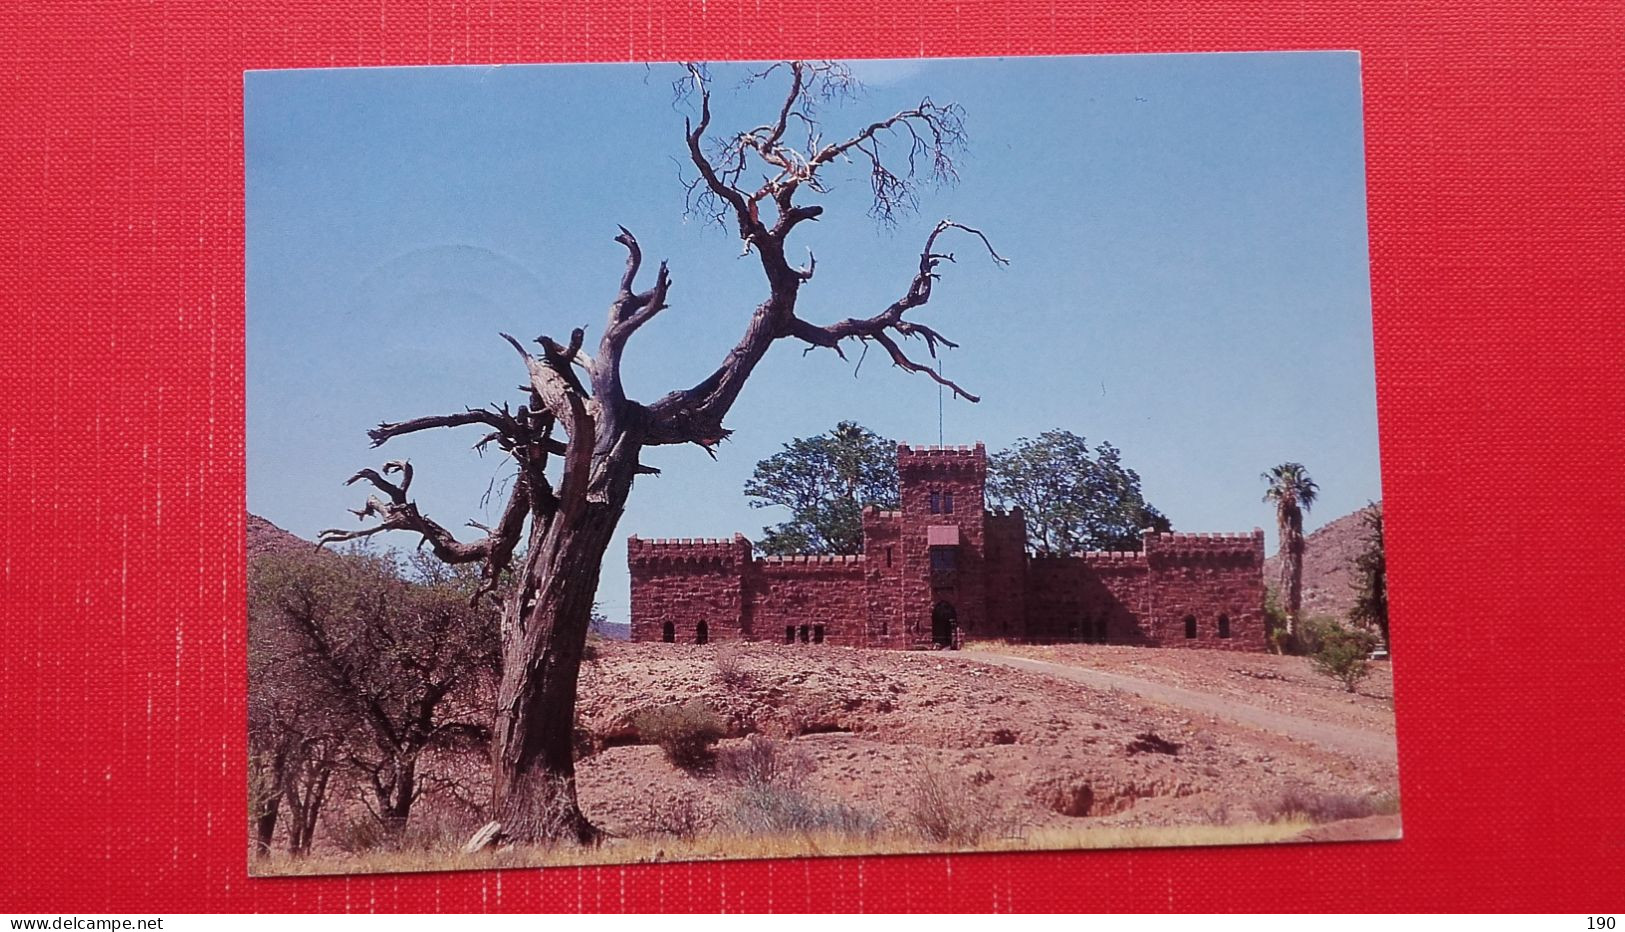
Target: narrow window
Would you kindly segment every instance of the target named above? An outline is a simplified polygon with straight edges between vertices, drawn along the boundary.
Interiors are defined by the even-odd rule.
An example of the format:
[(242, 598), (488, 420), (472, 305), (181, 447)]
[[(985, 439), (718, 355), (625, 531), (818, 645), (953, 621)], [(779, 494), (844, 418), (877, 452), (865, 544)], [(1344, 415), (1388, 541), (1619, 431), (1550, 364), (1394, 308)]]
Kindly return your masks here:
[(929, 509), (930, 513), (935, 514), (940, 513), (940, 495), (936, 492), (931, 492), (929, 496)]
[(1194, 615), (1187, 615), (1184, 619), (1185, 638), (1189, 639), (1193, 639), (1197, 637), (1197, 621)]
[(799, 638), (802, 643), (809, 643), (809, 625), (801, 625), (799, 629)]
[(795, 643), (795, 628), (793, 625), (785, 627), (785, 644), (791, 644)]
[(708, 643), (708, 623), (703, 620), (698, 622), (696, 630), (696, 644), (704, 645)]
[(824, 625), (813, 625), (813, 643), (820, 644), (824, 642), (825, 630)]
[(893, 556), (893, 548), (889, 546), (885, 548), (885, 564), (888, 569), (892, 566)]
[(675, 640), (675, 631), (674, 624), (669, 621), (664, 623), (662, 631), (662, 641), (668, 643), (673, 643)]
[(951, 515), (954, 511), (953, 492), (945, 492), (943, 499), (943, 512)]
[(1218, 636), (1221, 638), (1231, 638), (1230, 625), (1230, 620), (1226, 614), (1221, 614), (1218, 619)]

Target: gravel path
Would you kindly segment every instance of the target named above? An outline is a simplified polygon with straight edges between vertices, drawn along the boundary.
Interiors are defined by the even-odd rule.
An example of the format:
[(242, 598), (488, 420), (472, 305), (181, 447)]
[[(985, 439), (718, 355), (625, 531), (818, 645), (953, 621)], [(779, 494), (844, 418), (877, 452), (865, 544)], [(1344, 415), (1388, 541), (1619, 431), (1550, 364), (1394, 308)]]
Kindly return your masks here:
[(1100, 689), (1120, 689), (1154, 702), (1186, 709), (1196, 713), (1314, 743), (1331, 750), (1371, 757), (1391, 763), (1397, 762), (1397, 747), (1392, 736), (1356, 728), (1340, 726), (1245, 704), (1190, 689), (1078, 666), (979, 651), (967, 658), (1064, 679)]

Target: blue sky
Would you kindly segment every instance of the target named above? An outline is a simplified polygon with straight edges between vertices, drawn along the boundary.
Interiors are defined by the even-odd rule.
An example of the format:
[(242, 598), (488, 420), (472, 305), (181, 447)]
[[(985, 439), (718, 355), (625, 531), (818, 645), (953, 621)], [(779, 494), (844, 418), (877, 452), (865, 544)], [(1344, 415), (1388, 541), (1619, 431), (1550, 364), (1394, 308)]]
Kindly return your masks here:
[[(942, 440), (999, 447), (1054, 427), (1118, 445), (1151, 500), (1183, 531), (1234, 531), (1273, 525), (1258, 473), (1286, 459), (1304, 462), (1323, 490), (1311, 528), (1379, 497), (1358, 57), (1354, 52), (854, 62), (868, 89), (860, 99), (821, 112), (832, 137), (929, 98), (962, 105), (970, 138), (955, 188), (925, 190), (918, 213), (885, 230), (866, 217), (866, 181), (856, 167), (835, 176), (822, 221), (799, 228), (792, 243), (816, 252), (819, 272), (802, 292), (799, 314), (818, 322), (878, 312), (905, 290), (925, 234), (940, 216), (983, 228), (1012, 264), (998, 269), (965, 240), (919, 318), (962, 345), (944, 357), (944, 371), (984, 400), (943, 402)], [(671, 307), (635, 337), (624, 362), (628, 393), (645, 401), (692, 384), (716, 366), (765, 292), (759, 267), (730, 233), (685, 217), (677, 167), (686, 105), (672, 98), (675, 65), (597, 65), (274, 71), (246, 75), (248, 508), (303, 537), (353, 522), (364, 492), (340, 484), (358, 468), (405, 456), (416, 465), (415, 498), (446, 526), (495, 519), (508, 469), (502, 456), (474, 454), (478, 428), (426, 433), (371, 450), (364, 430), (378, 422), (520, 399), (521, 367), (497, 332), (562, 337), (579, 324), (595, 343), (625, 258), (612, 239), (621, 223), (672, 270)], [(939, 392), (933, 381), (894, 369), (877, 349), (860, 366), (783, 341), (768, 354), (727, 421), (736, 433), (713, 461), (697, 448), (655, 448), (644, 455), (664, 475), (638, 481), (620, 531), (654, 537), (753, 536), (780, 516), (748, 507), (740, 492), (755, 463), (788, 442), (851, 418), (902, 442), (937, 443)], [(740, 129), (766, 121), (777, 87), (738, 88), (743, 68), (715, 66), (715, 128)], [(609, 552), (599, 599), (612, 618), (625, 619), (628, 599), (624, 548)], [(390, 534), (379, 543), (410, 547), (410, 535)]]

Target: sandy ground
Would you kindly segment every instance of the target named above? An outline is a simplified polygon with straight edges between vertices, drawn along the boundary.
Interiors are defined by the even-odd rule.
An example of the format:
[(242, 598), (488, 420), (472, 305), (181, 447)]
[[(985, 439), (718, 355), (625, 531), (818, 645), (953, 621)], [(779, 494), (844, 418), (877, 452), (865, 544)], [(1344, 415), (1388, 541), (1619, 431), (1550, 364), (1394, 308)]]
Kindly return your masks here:
[[(809, 769), (798, 785), (817, 800), (842, 803), (892, 826), (907, 825), (917, 807), (924, 775), (994, 811), (1012, 831), (1251, 822), (1284, 793), (1393, 800), (1397, 787), (1390, 681), (1381, 670), (1352, 695), (1298, 658), (1200, 651), (1082, 646), (1011, 648), (998, 645), (957, 652), (894, 652), (756, 644), (688, 645), (606, 643), (582, 680), (582, 725), (597, 749), (578, 764), (582, 805), (591, 819), (617, 835), (647, 831), (674, 802), (698, 813), (706, 828), (725, 830), (736, 807), (737, 786), (713, 771), (678, 769), (655, 747), (639, 744), (631, 719), (642, 709), (697, 700), (715, 709), (729, 724), (723, 752), (754, 734), (773, 736), (804, 758)], [(1341, 833), (1356, 838), (1395, 837), (1398, 819), (1390, 814)]]

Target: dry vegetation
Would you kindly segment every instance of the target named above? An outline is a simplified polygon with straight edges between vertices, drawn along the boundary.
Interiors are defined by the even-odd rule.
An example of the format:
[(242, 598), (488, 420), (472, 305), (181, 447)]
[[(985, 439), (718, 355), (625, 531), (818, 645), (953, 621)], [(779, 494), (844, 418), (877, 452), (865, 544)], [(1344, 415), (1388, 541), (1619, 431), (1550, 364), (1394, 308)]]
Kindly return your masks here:
[[(1397, 837), (1396, 771), (1390, 758), (1357, 754), (1152, 701), (1122, 689), (1097, 687), (984, 662), (1005, 654), (1027, 654), (1083, 669), (1112, 671), (1211, 695), (1220, 708), (1246, 703), (1299, 715), (1307, 728), (1333, 722), (1387, 739), (1393, 734), (1386, 668), (1353, 695), (1310, 669), (1306, 658), (1082, 646), (1018, 649), (995, 645), (962, 652), (879, 652), (826, 647), (816, 651), (768, 644), (680, 645), (605, 642), (583, 678), (578, 773), (581, 806), (607, 836), (600, 846), (554, 845), (459, 854), (479, 816), (426, 799), (415, 812), (405, 840), (393, 848), (338, 843), (323, 830), (309, 856), (259, 858), (256, 874), (425, 870), (822, 855), (1259, 843), (1324, 838)], [(323, 827), (357, 822), (354, 810), (335, 804)]]

